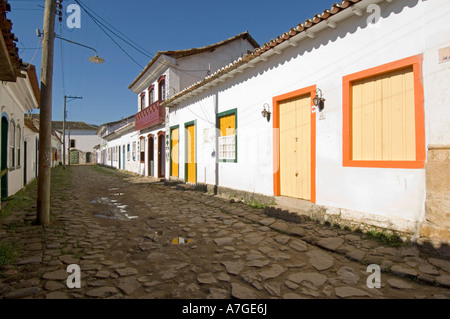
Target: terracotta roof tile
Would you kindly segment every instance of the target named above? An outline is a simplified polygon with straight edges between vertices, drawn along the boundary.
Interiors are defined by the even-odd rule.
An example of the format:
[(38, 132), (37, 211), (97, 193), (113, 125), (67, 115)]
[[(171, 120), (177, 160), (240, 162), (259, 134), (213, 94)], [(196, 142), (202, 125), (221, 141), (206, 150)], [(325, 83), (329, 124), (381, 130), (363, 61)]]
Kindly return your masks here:
[(214, 80), (228, 73), (246, 63), (260, 56), (264, 53), (287, 41), (298, 34), (306, 31), (310, 28), (321, 22), (326, 20), (344, 10), (363, 0), (345, 0), (340, 3), (333, 4), (331, 8), (323, 11), (322, 13), (314, 15), (314, 17), (305, 21), (292, 28), (275, 39), (265, 43), (260, 47), (255, 49), (252, 53), (244, 55), (243, 57), (238, 59), (234, 62), (222, 68), (213, 74), (185, 89), (163, 103), (163, 105), (169, 105), (174, 101), (181, 97)]
[(7, 50), (6, 55), (9, 55), (10, 62), (12, 66), (14, 75), (4, 79), (8, 81), (15, 81), (16, 76), (22, 77), (20, 70), (22, 66), (22, 61), (19, 56), (18, 49), (16, 46), (15, 41), (18, 41), (17, 37), (12, 33), (12, 24), (11, 20), (7, 19), (6, 14), (8, 12), (11, 10), (10, 5), (6, 0), (0, 0), (0, 28), (1, 32), (0, 36), (4, 39), (2, 39)]
[(255, 48), (260, 46), (251, 36), (248, 32), (244, 32), (237, 35), (214, 44), (198, 48), (193, 48), (184, 50), (168, 51), (159, 51), (138, 76), (128, 87), (130, 90), (142, 77), (151, 67), (155, 63), (161, 55), (165, 55), (170, 56), (174, 58), (178, 58), (185, 57), (196, 54), (208, 51), (228, 43), (235, 40), (239, 38), (247, 39)]

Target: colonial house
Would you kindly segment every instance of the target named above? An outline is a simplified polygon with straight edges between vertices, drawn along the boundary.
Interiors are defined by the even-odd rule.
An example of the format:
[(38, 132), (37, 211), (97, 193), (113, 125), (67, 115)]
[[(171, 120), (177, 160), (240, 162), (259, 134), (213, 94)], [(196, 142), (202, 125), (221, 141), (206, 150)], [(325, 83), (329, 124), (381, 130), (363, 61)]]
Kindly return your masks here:
[[(138, 140), (135, 148), (135, 141), (131, 142), (131, 153), (138, 157), (137, 169), (133, 171), (139, 174), (161, 178), (166, 177), (166, 162), (169, 156), (169, 146), (166, 137), (170, 124), (166, 118), (166, 108), (160, 104), (200, 80), (222, 68), (255, 49), (258, 45), (248, 32), (244, 32), (221, 42), (204, 47), (185, 50), (158, 52), (128, 88), (138, 95), (138, 112), (135, 116), (135, 129), (138, 134)], [(129, 145), (128, 141), (121, 146)]]
[[(308, 203), (315, 215), (329, 221), (396, 231), (416, 239), (422, 236), (450, 243), (449, 149), (450, 145), (450, 92), (448, 88), (450, 77), (450, 7), (447, 0), (424, 1), (420, 0), (344, 0), (222, 68), (189, 86), (175, 86), (165, 101), (155, 99), (159, 84), (171, 77), (170, 57), (159, 55), (165, 62), (150, 64), (130, 88), (139, 95), (142, 112), (136, 115), (136, 129), (141, 131), (140, 139), (149, 138), (149, 148), (159, 152), (165, 138), (168, 142), (168, 165), (157, 169), (159, 176), (212, 187), (257, 194), (277, 199), (298, 199), (298, 203)], [(148, 149), (146, 141), (139, 146)], [(153, 120), (146, 120), (149, 111)], [(163, 108), (168, 108), (165, 119)]]
[(18, 54), (18, 50), (15, 44), (17, 39), (11, 31), (12, 27), (12, 22), (6, 18), (6, 12), (11, 10), (9, 5), (5, 0), (0, 0), (0, 92), (1, 126), (0, 166), (1, 176), (1, 198), (3, 199), (17, 192), (26, 184), (27, 180), (25, 173), (28, 169), (27, 165), (28, 161), (24, 161), (24, 157), (29, 156), (28, 151), (28, 145), (24, 139), (25, 129), (24, 113), (39, 107), (39, 86), (34, 65), (23, 63)]
[[(65, 121), (65, 138), (63, 135), (63, 121), (52, 121), (52, 129), (57, 133), (56, 136), (61, 140), (65, 139), (66, 152), (65, 153), (66, 158), (65, 161), (66, 164), (92, 164), (96, 163), (96, 152), (94, 147), (99, 144), (100, 140), (96, 133), (98, 128), (99, 127), (82, 122)], [(62, 152), (64, 155), (64, 150)]]

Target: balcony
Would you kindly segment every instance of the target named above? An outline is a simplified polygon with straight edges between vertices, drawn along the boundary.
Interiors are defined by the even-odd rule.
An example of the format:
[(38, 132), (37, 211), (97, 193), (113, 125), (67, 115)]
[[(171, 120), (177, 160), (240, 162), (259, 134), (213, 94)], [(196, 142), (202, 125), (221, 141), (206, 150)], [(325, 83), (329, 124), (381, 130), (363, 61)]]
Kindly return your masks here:
[(165, 120), (165, 107), (160, 107), (160, 101), (152, 103), (151, 105), (135, 115), (135, 130), (142, 130), (158, 124), (163, 124)]

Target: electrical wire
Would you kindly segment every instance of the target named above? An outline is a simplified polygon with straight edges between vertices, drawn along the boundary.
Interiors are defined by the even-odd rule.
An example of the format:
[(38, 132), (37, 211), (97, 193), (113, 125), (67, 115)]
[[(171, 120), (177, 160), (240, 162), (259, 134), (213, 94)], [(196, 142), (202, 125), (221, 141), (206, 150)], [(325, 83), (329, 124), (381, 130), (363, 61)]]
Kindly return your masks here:
[[(108, 30), (110, 32), (115, 36), (143, 55), (149, 58), (153, 59), (156, 55), (147, 50), (132, 40), (92, 10), (79, 0), (74, 0), (89, 16), (102, 30), (105, 34), (112, 39), (117, 46), (131, 59), (138, 65), (142, 68), (144, 68), (134, 59), (115, 41), (112, 38), (104, 29)], [(181, 72), (187, 74), (200, 80), (204, 78), (189, 73), (194, 72), (210, 72), (210, 70), (185, 70), (174, 67), (172, 68)], [(121, 35), (119, 35), (104, 24), (105, 23), (110, 26), (116, 31)], [(159, 61), (154, 61), (157, 63), (164, 63)], [(99, 19), (105, 22), (103, 24)]]
[[(60, 53), (61, 71), (62, 83), (63, 93), (64, 97), (66, 95), (65, 84), (64, 66), (63, 55), (63, 41), (60, 41)], [(62, 24), (60, 21), (60, 33), (62, 37)]]
[[(148, 51), (144, 48), (135, 42), (124, 34), (110, 23), (104, 19), (84, 4), (79, 0), (76, 3), (80, 3), (84, 5), (86, 9), (88, 9), (92, 14), (112, 28), (122, 36), (126, 38), (127, 40), (123, 39), (123, 38), (116, 35), (118, 37), (126, 43), (145, 56), (151, 58), (155, 56), (154, 54)], [(109, 28), (107, 29), (112, 32)]]
[(90, 12), (85, 9), (85, 7), (80, 4), (78, 0), (74, 0), (88, 15), (101, 30), (118, 46), (133, 62), (141, 68), (143, 68), (143, 66), (138, 62), (115, 40), (113, 38), (110, 34), (108, 34), (102, 26), (102, 25)]
[(43, 39), (43, 37), (41, 37), (39, 41), (38, 45), (34, 54), (29, 64), (31, 65), (32, 64), (35, 57), (37, 53), (40, 48), (41, 43)]

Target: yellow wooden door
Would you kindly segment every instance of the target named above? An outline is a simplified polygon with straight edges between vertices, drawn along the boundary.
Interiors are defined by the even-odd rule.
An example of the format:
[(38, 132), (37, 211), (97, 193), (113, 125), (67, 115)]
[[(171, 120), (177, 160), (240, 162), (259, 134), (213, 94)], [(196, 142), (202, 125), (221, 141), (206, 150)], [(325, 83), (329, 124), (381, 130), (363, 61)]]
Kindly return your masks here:
[(179, 128), (175, 128), (171, 130), (171, 176), (178, 177), (179, 175), (179, 158), (178, 160), (179, 152)]
[(299, 198), (307, 200), (311, 200), (311, 98), (309, 94), (297, 98), (288, 100), (280, 103), (280, 195), (285, 196)]
[(196, 159), (195, 148), (196, 150), (195, 143), (196, 138), (195, 133), (195, 125), (191, 125), (186, 127), (187, 137), (186, 135), (187, 141), (187, 146), (186, 150), (187, 154), (186, 172), (187, 176), (186, 177), (186, 181), (190, 183), (196, 183)]

